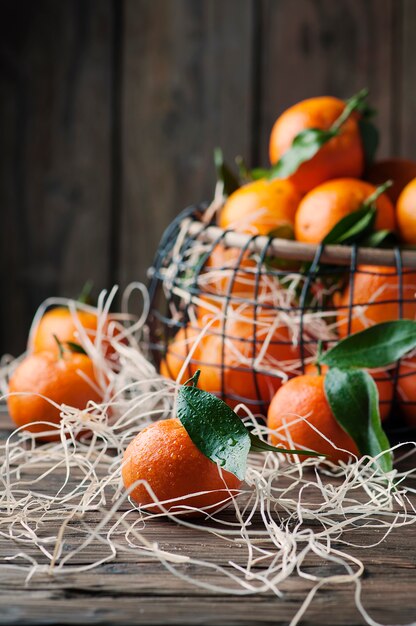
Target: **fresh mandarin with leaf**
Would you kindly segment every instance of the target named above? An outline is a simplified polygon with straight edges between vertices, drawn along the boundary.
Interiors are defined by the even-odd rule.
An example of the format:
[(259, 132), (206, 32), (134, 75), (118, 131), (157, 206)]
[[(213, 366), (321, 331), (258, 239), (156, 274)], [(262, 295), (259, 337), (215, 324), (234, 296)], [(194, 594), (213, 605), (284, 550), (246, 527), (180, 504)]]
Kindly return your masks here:
[[(191, 439), (178, 418), (172, 418), (157, 422), (147, 427), (136, 436), (125, 451), (122, 469), (122, 476), (126, 489), (131, 488), (136, 482), (140, 481), (132, 490), (130, 495), (137, 504), (151, 511), (162, 511), (161, 507), (154, 504), (155, 499), (146, 487), (150, 487), (159, 502), (164, 502), (163, 507), (171, 512), (187, 511), (185, 507), (205, 510), (212, 513), (220, 505), (230, 500), (230, 494), (237, 495), (242, 481), (230, 472), (220, 470), (219, 466), (202, 453)], [(198, 511), (188, 511), (189, 515), (200, 515), (204, 512)]]
[(401, 193), (397, 201), (397, 219), (399, 232), (401, 240), (407, 244), (416, 245), (416, 174), (415, 178), (410, 182), (406, 186)]
[[(79, 328), (84, 329), (90, 340), (94, 342), (97, 336), (99, 321), (98, 311), (92, 311), (77, 308), (74, 313), (67, 307), (59, 306), (49, 310), (43, 315), (30, 338), (29, 343), (29, 350), (36, 353), (46, 350), (58, 352), (58, 346), (53, 336), (57, 337), (61, 343), (71, 342), (79, 343), (81, 340)], [(116, 325), (108, 316), (104, 321), (100, 330), (105, 355), (110, 356), (114, 354), (114, 349), (111, 345), (110, 340), (117, 337), (120, 333), (121, 329), (116, 328)]]
[[(299, 348), (293, 344), (290, 330), (284, 323), (273, 325), (273, 320), (269, 314), (259, 313), (254, 318), (254, 310), (249, 307), (239, 314), (229, 306), (229, 315), (209, 328), (200, 340), (193, 353), (192, 361), (184, 374), (184, 378), (195, 373), (196, 369), (201, 369), (201, 384), (206, 391), (220, 395), (224, 395), (228, 404), (234, 406), (241, 401), (249, 405), (253, 410), (262, 408), (261, 404), (268, 404), (284, 378), (293, 374), (300, 357)], [(176, 380), (184, 361), (199, 333), (188, 332), (188, 339), (184, 338), (185, 331), (180, 330), (168, 350), (167, 355), (160, 372)]]
[[(295, 219), (295, 235), (297, 240), (306, 243), (319, 244), (324, 238), (341, 219), (365, 206), (370, 202), (372, 197), (376, 192), (376, 188), (370, 184), (354, 178), (343, 178), (328, 181), (318, 186), (305, 195), (300, 204)], [(394, 230), (396, 226), (395, 213), (393, 205), (385, 193), (381, 193), (374, 202), (376, 211), (374, 229), (379, 230)]]
[[(33, 423), (39, 421), (48, 422), (59, 425), (61, 419), (59, 405), (67, 405), (82, 410), (86, 408), (89, 401), (98, 403), (102, 401), (105, 392), (100, 388), (93, 362), (87, 355), (68, 349), (61, 344), (60, 350), (54, 351), (46, 351), (30, 354), (21, 361), (11, 376), (9, 383), (8, 409), (11, 417), (18, 427), (22, 427), (34, 433), (39, 433), (52, 430), (52, 426)], [(41, 437), (47, 440), (55, 440), (60, 437), (56, 434), (51, 434)]]
[[(129, 445), (124, 455), (122, 470), (123, 481), (133, 500), (144, 509), (154, 512), (168, 511), (180, 515), (196, 516), (214, 512), (238, 494), (246, 473), (248, 455), (250, 451), (259, 452), (269, 451), (296, 454), (306, 454), (292, 450), (277, 449), (250, 432), (239, 417), (220, 399), (198, 387), (200, 372), (196, 371), (195, 375), (179, 390), (176, 410), (177, 417), (154, 423), (138, 434)], [(316, 452), (308, 450), (307, 454), (316, 456)]]
[[(326, 399), (324, 388), (324, 376), (304, 374), (291, 379), (278, 390), (271, 402), (267, 417), (267, 426), (272, 430), (271, 439), (272, 444), (288, 446), (288, 435), (296, 449), (303, 448), (315, 450), (327, 455), (332, 462), (347, 461), (352, 454), (358, 456), (358, 450), (354, 441), (343, 429), (338, 423)], [(333, 445), (327, 441), (325, 437), (331, 441)], [(318, 434), (317, 429), (322, 435)]]
[[(337, 133), (326, 141), (313, 156), (301, 164), (289, 178), (303, 195), (326, 180), (343, 177), (360, 177), (364, 169), (364, 152), (360, 133), (359, 122), (360, 115), (354, 109), (341, 125)], [(271, 132), (269, 146), (269, 154), (272, 165), (277, 163), (291, 148), (296, 137), (309, 129), (317, 129), (323, 131), (329, 131), (344, 113), (347, 103), (337, 98), (324, 96), (304, 100), (287, 109), (276, 121)]]
[(293, 184), (287, 180), (271, 180), (261, 179), (242, 186), (229, 196), (220, 212), (218, 222), (219, 226), (224, 229), (232, 229), (237, 232), (246, 233), (253, 235), (268, 235), (279, 229), (282, 237), (289, 236), (293, 231), (294, 217), (300, 201), (300, 196)]
[[(392, 405), (394, 392), (394, 388), (392, 376), (386, 371), (369, 372), (373, 378), (378, 390), (379, 398), (379, 408), (381, 420), (383, 421), (389, 417)], [(324, 365), (319, 366), (319, 369), (317, 365), (311, 363), (305, 366), (305, 374), (310, 375), (319, 375), (319, 370), (324, 376), (328, 371), (328, 366)]]
[[(396, 267), (361, 265), (356, 270), (351, 282), (341, 295), (334, 294), (334, 302), (338, 310), (337, 318), (338, 324), (338, 330), (340, 337), (344, 337), (348, 334), (355, 333), (375, 324), (399, 319), (401, 317), (408, 319), (416, 319), (416, 271), (403, 268), (401, 281)], [(350, 328), (348, 324), (350, 311), (352, 316)], [(400, 299), (404, 300), (400, 307)]]

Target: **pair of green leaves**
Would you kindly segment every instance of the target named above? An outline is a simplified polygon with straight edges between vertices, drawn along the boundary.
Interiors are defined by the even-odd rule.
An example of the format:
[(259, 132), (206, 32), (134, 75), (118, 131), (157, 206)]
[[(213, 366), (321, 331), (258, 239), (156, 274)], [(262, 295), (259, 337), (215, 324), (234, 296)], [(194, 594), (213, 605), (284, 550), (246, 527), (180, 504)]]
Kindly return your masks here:
[(53, 337), (58, 347), (59, 354), (60, 358), (63, 358), (65, 350), (66, 345), (69, 351), (73, 353), (77, 353), (87, 355), (87, 353), (81, 345), (71, 341), (61, 342), (55, 333)]
[(234, 474), (243, 481), (246, 471), (248, 453), (269, 451), (294, 454), (320, 456), (316, 453), (311, 451), (302, 451), (288, 450), (270, 445), (249, 431), (242, 421), (226, 403), (212, 394), (199, 389), (197, 385), (200, 373), (199, 369), (194, 376), (180, 388), (177, 403), (177, 415), (193, 442), (206, 457), (219, 464), (221, 468)]
[(370, 369), (387, 366), (396, 362), (407, 353), (416, 348), (416, 322), (411, 320), (398, 320), (378, 324), (344, 339), (318, 358), (318, 363), (329, 366), (329, 370), (325, 378), (325, 393), (332, 411), (339, 424), (354, 440), (360, 453), (378, 457), (377, 461), (380, 468), (386, 472), (392, 469), (392, 455), (386, 452), (390, 446), (381, 424), (379, 412), (378, 391), (373, 378), (363, 368)]
[(373, 247), (377, 247), (390, 240), (394, 235), (391, 231), (387, 230), (377, 231), (373, 231), (377, 212), (375, 204), (379, 196), (385, 192), (385, 190), (392, 186), (392, 181), (388, 180), (383, 184), (377, 187), (373, 193), (368, 197), (359, 209), (341, 218), (324, 238), (321, 244), (341, 244), (350, 245), (354, 243), (358, 243), (364, 246)]
[[(380, 422), (378, 391), (373, 379), (363, 368), (369, 369), (385, 366), (395, 362), (416, 347), (416, 321), (399, 320), (379, 324), (346, 338), (318, 358), (319, 363), (330, 367), (325, 379), (325, 393), (332, 411), (339, 424), (354, 440), (360, 453), (376, 457), (379, 467), (386, 472), (392, 469), (392, 455), (388, 453), (389, 443)], [(287, 450), (270, 445), (249, 431), (239, 417), (222, 400), (211, 394), (197, 388), (199, 371), (180, 390), (178, 395), (177, 414), (192, 440), (204, 455), (241, 479), (245, 476), (248, 453), (268, 451), (305, 455), (323, 456), (316, 452)]]
[[(378, 134), (377, 130), (368, 119), (373, 112), (367, 106), (368, 89), (363, 89), (348, 100), (342, 113), (328, 130), (309, 128), (302, 131), (295, 137), (290, 148), (285, 152), (277, 163), (266, 173), (270, 179), (277, 178), (286, 178), (294, 174), (303, 163), (312, 159), (325, 144), (333, 138), (339, 135), (344, 124), (354, 111), (360, 112), (362, 116), (359, 126), (366, 162), (370, 163), (374, 158), (378, 143)], [(263, 175), (266, 171), (259, 170)]]

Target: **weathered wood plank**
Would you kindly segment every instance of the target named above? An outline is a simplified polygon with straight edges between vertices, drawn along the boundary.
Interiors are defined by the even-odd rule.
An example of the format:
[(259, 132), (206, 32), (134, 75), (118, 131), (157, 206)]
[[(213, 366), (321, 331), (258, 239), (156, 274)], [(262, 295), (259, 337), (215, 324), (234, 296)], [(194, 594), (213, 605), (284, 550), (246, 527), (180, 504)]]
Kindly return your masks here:
[(2, 70), (0, 80), (0, 134), (2, 138), (2, 155), (0, 169), (0, 196), (2, 223), (0, 231), (0, 276), (1, 286), (0, 351), (20, 352), (24, 347), (29, 323), (34, 311), (44, 298), (53, 295), (76, 296), (86, 279), (91, 278), (99, 288), (107, 285), (109, 266), (109, 239), (111, 179), (110, 164), (112, 100), (112, 0), (63, 1), (41, 0), (36, 3), (18, 0), (3, 6), (0, 24), (0, 53)]
[(263, 164), (268, 164), (268, 144), (271, 127), (280, 113), (295, 102), (310, 97), (326, 94), (346, 98), (368, 85), (372, 103), (378, 110), (377, 123), (382, 132), (380, 155), (388, 155), (391, 144), (391, 120), (392, 32), (392, 0), (323, 0), (317, 3), (306, 0), (262, 0), (261, 41), (261, 68), (260, 153)]
[[(0, 624), (75, 624), (79, 623), (106, 624), (223, 624), (228, 626), (240, 624), (287, 624), (299, 608), (312, 583), (295, 575), (280, 585), (284, 595), (279, 599), (271, 592), (245, 597), (238, 597), (199, 587), (174, 576), (160, 563), (149, 555), (120, 551), (112, 561), (90, 571), (51, 575), (37, 574), (25, 585), (26, 573), (7, 566), (3, 558), (22, 551), (39, 558), (38, 550), (27, 544), (23, 546), (2, 536), (0, 543)], [(365, 607), (374, 619), (384, 623), (408, 623), (414, 621), (416, 614), (413, 600), (416, 588), (414, 553), (416, 549), (416, 534), (413, 527), (393, 531), (384, 542), (369, 550), (356, 547), (347, 548), (350, 554), (363, 560), (366, 566), (362, 596)], [(165, 520), (152, 520), (139, 529), (149, 542), (157, 542), (162, 549), (220, 565), (231, 572), (230, 560), (243, 565), (247, 562), (247, 551), (242, 542), (219, 541), (217, 537), (198, 530), (192, 530)], [(358, 626), (364, 624), (354, 605), (354, 586), (325, 587), (318, 592), (302, 623), (314, 626)], [(224, 576), (214, 570), (186, 564), (179, 566), (182, 573), (206, 584), (224, 588)], [(103, 544), (93, 542), (70, 562), (71, 566), (85, 565), (104, 556), (107, 552)], [(340, 571), (336, 566), (310, 554), (303, 564), (303, 571), (320, 576)], [(67, 527), (63, 537), (65, 553), (78, 547), (85, 538), (85, 528), (75, 523)], [(351, 541), (358, 545), (376, 543), (383, 531), (362, 526), (350, 534)], [(63, 468), (50, 477), (48, 493), (55, 493), (65, 476)], [(94, 527), (102, 518), (101, 511), (92, 511), (86, 515), (84, 522)], [(0, 429), (4, 438), (11, 429), (4, 411), (0, 409)], [(60, 522), (43, 524), (44, 536), (55, 536)], [(260, 517), (253, 516), (253, 528), (261, 524)], [(268, 566), (264, 561), (256, 570)], [(18, 565), (22, 561), (17, 560), (9, 564)], [(304, 496), (313, 500), (313, 493)], [(232, 517), (230, 510), (223, 515)], [(341, 543), (338, 548), (346, 550)]]
[[(0, 597), (0, 624), (74, 624), (79, 623), (164, 625), (169, 624), (196, 624), (237, 626), (241, 624), (280, 626), (286, 625), (293, 618), (305, 596), (305, 588), (289, 590), (282, 599), (258, 596), (240, 597), (218, 596), (214, 598), (205, 592), (200, 596), (184, 596), (177, 594), (161, 598), (116, 593), (100, 595), (89, 589), (74, 588), (50, 591), (46, 589), (31, 593), (24, 590), (15, 592), (11, 603), (9, 595)], [(302, 621), (304, 625), (353, 626), (362, 626), (365, 622), (356, 609), (353, 600), (353, 588), (349, 585), (321, 590), (315, 598)], [(405, 586), (389, 587), (387, 591), (368, 583), (365, 592), (365, 606), (373, 618), (385, 623), (408, 623), (413, 621), (415, 616), (414, 607), (409, 604), (409, 588)], [(387, 596), (389, 601), (381, 607), (381, 600)], [(164, 585), (161, 577), (160, 586)]]
[(402, 10), (398, 12), (398, 19), (400, 19), (400, 23), (397, 35), (401, 46), (401, 54), (398, 58), (399, 67), (397, 69), (397, 86), (399, 90), (396, 96), (398, 102), (397, 111), (398, 124), (396, 125), (398, 136), (398, 142), (399, 153), (406, 158), (416, 159), (416, 91), (415, 87), (416, 65), (415, 45), (416, 5), (412, 0), (402, 0), (401, 5)]
[(173, 3), (168, 0), (126, 0), (124, 9), (123, 146), (122, 213), (119, 274), (121, 283), (144, 278), (146, 269), (152, 259), (162, 232), (172, 218), (187, 205), (212, 197), (215, 176), (212, 161), (213, 148), (221, 144), (230, 158), (237, 154), (250, 155), (251, 98), (251, 17), (252, 3), (248, 0), (198, 2), (182, 0)]

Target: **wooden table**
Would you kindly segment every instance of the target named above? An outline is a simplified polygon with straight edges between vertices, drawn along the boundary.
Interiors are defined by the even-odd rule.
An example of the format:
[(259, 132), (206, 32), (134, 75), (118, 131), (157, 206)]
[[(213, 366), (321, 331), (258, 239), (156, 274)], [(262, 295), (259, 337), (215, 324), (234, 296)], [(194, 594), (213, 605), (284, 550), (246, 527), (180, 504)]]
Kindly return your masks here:
[[(3, 557), (19, 550), (10, 540), (0, 537), (0, 618), (0, 624), (186, 624), (225, 625), (288, 624), (296, 612), (310, 587), (305, 580), (293, 575), (283, 586), (284, 596), (281, 600), (270, 593), (243, 597), (216, 594), (186, 583), (167, 572), (160, 563), (151, 558), (122, 553), (112, 561), (92, 571), (58, 577), (37, 574), (25, 587), (23, 574), (4, 566)], [(366, 569), (363, 579), (363, 602), (373, 619), (385, 624), (408, 624), (416, 621), (416, 525), (392, 532), (379, 546), (364, 552), (358, 548), (351, 549), (350, 553), (365, 561)], [(189, 530), (171, 522), (158, 520), (147, 524), (146, 531), (149, 540), (157, 540), (161, 546), (175, 546), (179, 554), (183, 551), (205, 559), (213, 559), (227, 567), (228, 560), (237, 558), (234, 546), (218, 542), (215, 537)], [(345, 625), (352, 626), (365, 623), (354, 605), (352, 584), (325, 588), (319, 590), (302, 621), (301, 625)], [(357, 542), (375, 542), (381, 531), (361, 529), (356, 536)], [(7, 415), (0, 414), (0, 434), (3, 438), (11, 431)], [(205, 580), (218, 583), (217, 574), (207, 572)], [(311, 571), (318, 572), (323, 565), (318, 559), (311, 566)], [(195, 566), (190, 564), (188, 574), (195, 570)], [(70, 540), (80, 541), (75, 533)]]

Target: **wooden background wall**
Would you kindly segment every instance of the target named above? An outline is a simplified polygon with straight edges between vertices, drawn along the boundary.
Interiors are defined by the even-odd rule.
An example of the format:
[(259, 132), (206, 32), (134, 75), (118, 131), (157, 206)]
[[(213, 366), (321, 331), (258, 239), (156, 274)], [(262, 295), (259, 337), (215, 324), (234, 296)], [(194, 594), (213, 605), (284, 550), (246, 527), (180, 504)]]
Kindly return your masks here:
[(212, 150), (220, 144), (229, 158), (241, 153), (251, 164), (267, 163), (267, 139), (273, 121), (284, 108), (302, 98), (326, 93), (346, 97), (368, 85), (383, 134), (381, 153), (416, 158), (416, 57), (415, 52), (416, 0), (10, 0), (2, 2), (0, 25), (0, 249), (1, 294), (0, 351), (20, 352), (24, 345), (30, 319), (39, 303), (50, 294), (76, 296), (87, 277), (93, 279), (97, 289), (143, 278), (164, 227), (185, 205), (211, 197), (213, 186)]

